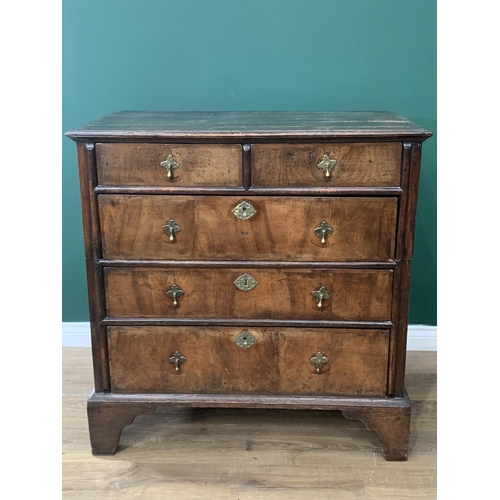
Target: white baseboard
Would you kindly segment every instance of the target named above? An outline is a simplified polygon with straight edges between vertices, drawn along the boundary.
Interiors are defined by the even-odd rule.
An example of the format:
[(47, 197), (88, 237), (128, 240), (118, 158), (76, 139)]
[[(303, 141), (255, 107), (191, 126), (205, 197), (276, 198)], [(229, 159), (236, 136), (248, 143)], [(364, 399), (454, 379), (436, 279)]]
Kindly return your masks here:
[(409, 325), (408, 328), (407, 350), (412, 351), (437, 351), (437, 326), (417, 325)]
[(62, 347), (90, 347), (91, 343), (90, 324), (89, 322), (62, 322)]
[[(408, 330), (408, 338), (407, 349), (413, 351), (437, 351), (437, 326), (415, 325), (409, 325)], [(90, 322), (62, 322), (62, 347), (90, 347), (91, 342), (90, 337)]]

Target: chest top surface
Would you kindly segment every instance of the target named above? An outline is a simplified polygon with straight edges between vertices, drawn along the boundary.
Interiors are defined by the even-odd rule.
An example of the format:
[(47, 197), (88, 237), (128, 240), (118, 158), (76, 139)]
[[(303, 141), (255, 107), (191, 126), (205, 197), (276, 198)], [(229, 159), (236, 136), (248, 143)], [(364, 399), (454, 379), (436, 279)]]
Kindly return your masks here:
[(294, 111), (254, 111), (182, 112), (120, 111), (106, 116), (81, 127), (67, 132), (67, 136), (77, 141), (100, 140), (110, 139), (127, 141), (134, 140), (160, 140), (164, 138), (220, 139), (233, 140), (267, 138), (278, 140), (317, 138), (331, 139), (348, 137), (374, 139), (394, 138), (424, 140), (433, 134), (404, 117), (392, 112), (318, 112)]

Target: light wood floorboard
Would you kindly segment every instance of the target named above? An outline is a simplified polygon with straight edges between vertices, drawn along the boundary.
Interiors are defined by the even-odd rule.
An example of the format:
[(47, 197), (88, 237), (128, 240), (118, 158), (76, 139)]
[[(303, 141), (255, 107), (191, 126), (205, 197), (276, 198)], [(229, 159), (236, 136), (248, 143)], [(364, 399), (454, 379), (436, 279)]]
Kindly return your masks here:
[(376, 434), (367, 430), (361, 422), (344, 419), (340, 412), (275, 410), (162, 408), (151, 415), (137, 417), (134, 423), (124, 429), (117, 454), (111, 457), (95, 457), (91, 455), (87, 428), (86, 400), (93, 387), (90, 352), (89, 348), (63, 348), (63, 499), (186, 499), (234, 500), (261, 499), (285, 500), (326, 499), (436, 499), (436, 352), (408, 352), (407, 389), (413, 404), (409, 461), (405, 462), (387, 462), (383, 459)]

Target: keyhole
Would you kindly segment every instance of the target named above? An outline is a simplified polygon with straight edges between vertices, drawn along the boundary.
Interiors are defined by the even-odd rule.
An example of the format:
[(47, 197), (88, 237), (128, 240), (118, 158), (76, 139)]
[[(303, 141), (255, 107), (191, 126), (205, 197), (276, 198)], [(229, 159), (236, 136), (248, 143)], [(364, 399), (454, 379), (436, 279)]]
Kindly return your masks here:
[(245, 278), (244, 286), (246, 286), (244, 287), (248, 286), (248, 278)]
[(246, 207), (243, 207), (243, 212), (247, 211), (246, 210)]

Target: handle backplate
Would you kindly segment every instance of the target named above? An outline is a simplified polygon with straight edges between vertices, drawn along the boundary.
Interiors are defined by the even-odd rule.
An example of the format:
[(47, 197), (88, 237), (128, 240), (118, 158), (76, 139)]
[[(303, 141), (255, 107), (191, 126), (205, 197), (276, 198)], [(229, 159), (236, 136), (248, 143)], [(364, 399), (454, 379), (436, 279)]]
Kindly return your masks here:
[(317, 353), (313, 355), (310, 359), (311, 364), (316, 368), (316, 373), (320, 373), (321, 368), (329, 361), (328, 357), (325, 356), (322, 352), (318, 351)]
[(326, 244), (326, 240), (334, 231), (332, 227), (325, 221), (322, 221), (319, 227), (315, 228), (314, 231), (317, 237), (321, 239), (321, 244)]
[(171, 154), (169, 154), (167, 158), (167, 160), (161, 162), (160, 165), (167, 170), (167, 177), (169, 180), (173, 180), (173, 173), (176, 169), (180, 167), (180, 164), (177, 162), (175, 160)]
[(176, 372), (180, 371), (180, 365), (187, 361), (187, 358), (182, 355), (179, 351), (175, 351), (173, 355), (169, 358), (169, 362), (175, 365), (175, 368)]
[(330, 295), (328, 291), (325, 286), (321, 285), (317, 290), (312, 291), (312, 294), (314, 298), (315, 298), (317, 302), (318, 308), (322, 308), (323, 304), (323, 300), (326, 300), (330, 298)]
[(176, 285), (174, 283), (166, 293), (167, 296), (173, 299), (173, 303), (174, 307), (178, 307), (179, 304), (178, 299), (180, 296), (184, 295), (185, 292)]
[(181, 227), (176, 223), (174, 219), (170, 219), (163, 227), (164, 232), (168, 235), (169, 235), (169, 241), (174, 243), (175, 239), (175, 234), (181, 231)]
[(323, 159), (317, 164), (317, 168), (321, 169), (324, 171), (324, 175), (325, 179), (329, 179), (331, 177), (331, 173), (333, 169), (337, 162), (337, 161), (331, 158), (326, 154), (324, 154)]

